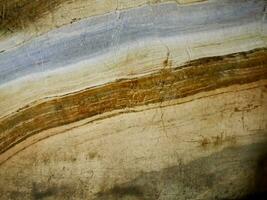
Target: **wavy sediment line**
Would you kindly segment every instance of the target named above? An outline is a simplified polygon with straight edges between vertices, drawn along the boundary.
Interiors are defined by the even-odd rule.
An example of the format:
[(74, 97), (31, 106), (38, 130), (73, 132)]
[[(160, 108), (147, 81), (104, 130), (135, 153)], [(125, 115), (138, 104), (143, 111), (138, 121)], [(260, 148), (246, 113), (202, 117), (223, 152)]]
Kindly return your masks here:
[[(129, 9), (129, 8), (141, 6), (146, 4), (150, 4), (167, 2), (171, 2), (173, 0), (140, 0), (136, 1), (122, 0), (114, 0), (102, 1), (101, 3), (90, 0), (85, 0), (81, 1), (77, 0), (72, 1), (68, 0), (52, 0), (48, 1), (44, 0), (22, 0), (18, 1), (14, 0), (4, 1), (6, 0), (1, 0), (0, 3), (1, 12), (0, 14), (1, 22), (0, 20), (1, 29), (11, 32), (17, 30), (22, 30), (26, 28), (32, 24), (32, 23), (40, 21), (41, 18), (47, 18), (49, 14), (57, 15), (58, 12), (62, 12), (64, 8), (69, 14), (68, 18), (62, 19), (66, 15), (66, 11), (60, 14), (65, 14), (59, 18), (55, 17), (54, 24), (58, 26), (66, 24), (75, 22), (77, 18), (73, 19), (69, 18), (76, 14), (78, 14), (74, 11), (78, 9), (87, 11), (87, 14), (83, 13), (77, 16), (79, 19), (83, 18), (97, 15), (101, 15), (117, 10)], [(186, 4), (207, 1), (205, 0), (179, 0), (175, 2), (178, 4)], [(47, 29), (52, 28), (51, 24)], [(88, 6), (90, 3), (90, 7)]]
[(267, 129), (267, 0), (103, 0), (99, 1), (87, 0), (0, 0), (0, 193), (1, 199), (40, 199), (44, 198), (63, 199), (176, 199), (232, 199), (266, 189), (266, 181), (257, 177), (265, 177)]
[(29, 137), (44, 130), (70, 123), (107, 112), (120, 109), (128, 108), (172, 100), (192, 95), (200, 92), (212, 90), (236, 84), (243, 84), (253, 82), (267, 78), (267, 66), (266, 62), (267, 56), (266, 49), (259, 49), (253, 51), (234, 54), (218, 57), (205, 58), (193, 61), (182, 67), (176, 68), (168, 68), (168, 59), (166, 62), (166, 68), (158, 72), (138, 78), (124, 79), (93, 88), (89, 88), (84, 90), (43, 102), (39, 104), (31, 105), (4, 119), (0, 123), (0, 148), (2, 153)]
[[(128, 42), (137, 42), (149, 38), (157, 40), (162, 40), (167, 37), (177, 36), (184, 45), (176, 45), (182, 48), (190, 43), (198, 44), (202, 39), (207, 40), (209, 32), (217, 32), (219, 35), (218, 41), (224, 42), (225, 34), (234, 32), (237, 37), (245, 34), (252, 35), (256, 35), (260, 38), (262, 37), (261, 33), (264, 1), (250, 2), (252, 1), (224, 2), (216, 2), (193, 6), (182, 7), (170, 7), (174, 4), (167, 4), (157, 5), (152, 9), (149, 7), (142, 7), (125, 11), (119, 14), (113, 13), (107, 15), (91, 18), (69, 26), (65, 26), (60, 29), (50, 32), (46, 35), (37, 38), (19, 48), (6, 52), (0, 54), (0, 84), (4, 84), (8, 82), (27, 75), (56, 69), (104, 54), (110, 51), (117, 51), (118, 48)], [(240, 26), (254, 24), (254, 27), (247, 27), (243, 29), (244, 33), (238, 34)], [(195, 37), (199, 34), (202, 36), (197, 41)], [(216, 12), (219, 8), (223, 9), (219, 12)], [(234, 26), (235, 30), (231, 30)], [(166, 47), (164, 43), (161, 45)], [(222, 30), (222, 33), (217, 30)], [(206, 45), (210, 43), (203, 43)], [(247, 29), (252, 28), (252, 30)]]
[[(169, 0), (138, 0), (134, 1), (128, 0), (104, 0), (100, 1), (84, 0), (52, 0), (48, 1), (44, 0), (8, 0), (10, 1), (0, 0), (0, 7), (1, 10), (0, 15), (0, 52), (13, 48), (26, 42), (37, 36), (59, 27), (70, 24), (85, 18), (102, 15), (112, 12), (118, 12), (122, 10), (148, 5), (167, 2), (174, 2), (179, 5), (203, 2), (204, 0), (175, 0), (177, 1)], [(12, 40), (16, 37), (16, 41)]]
[(149, 43), (149, 41), (143, 43), (142, 46), (134, 46), (130, 49), (125, 48), (121, 49), (118, 57), (115, 61), (113, 53), (78, 63), (70, 67), (62, 68), (54, 71), (35, 74), (31, 74), (21, 79), (18, 79), (8, 84), (0, 86), (0, 119), (15, 112), (19, 109), (33, 102), (42, 99), (49, 99), (66, 94), (81, 90), (90, 87), (96, 87), (119, 79), (126, 78), (139, 77), (159, 70), (164, 68), (164, 63), (168, 59), (171, 64), (169, 67), (175, 68), (183, 65), (187, 60), (192, 59), (194, 60), (203, 57), (207, 57), (231, 54), (236, 51), (231, 48), (235, 46), (247, 51), (255, 48), (265, 46), (260, 43), (255, 42), (254, 38), (244, 38), (239, 40), (231, 40), (223, 43), (207, 46), (200, 45), (190, 49), (191, 55), (189, 58), (186, 49), (188, 47), (182, 47), (181, 42), (179, 42), (180, 47), (175, 46), (175, 39), (170, 39), (169, 43), (173, 42), (173, 44), (168, 44), (169, 51), (159, 43)]
[[(112, 188), (134, 179), (145, 172), (159, 173), (163, 169), (174, 166), (181, 166), (181, 162), (185, 164), (203, 157), (209, 156), (229, 148), (233, 151), (211, 166), (210, 174), (214, 174), (214, 168), (218, 169), (217, 165), (226, 168), (222, 163), (230, 165), (226, 166), (233, 174), (224, 173), (219, 169), (217, 174), (223, 174), (224, 179), (219, 179), (232, 189), (234, 193), (240, 195), (240, 192), (236, 193), (236, 188), (229, 184), (229, 179), (240, 188), (244, 188), (244, 183), (251, 183), (251, 179), (247, 179), (248, 174), (253, 170), (258, 159), (251, 151), (260, 154), (266, 152), (263, 144), (266, 140), (266, 131), (262, 130), (266, 123), (266, 102), (266, 80), (240, 85), (233, 85), (228, 87), (200, 93), (180, 99), (128, 109), (118, 110), (122, 114), (91, 123), (94, 120), (90, 118), (63, 126), (47, 130), (28, 138), (0, 156), (0, 162), (7, 153), (17, 151), (16, 155), (2, 165), (0, 171), (3, 178), (1, 194), (9, 200), (15, 187), (23, 184), (23, 189), (19, 194), (27, 199), (32, 198), (33, 182), (41, 183), (36, 191), (46, 191), (46, 188), (51, 188), (54, 184), (47, 181), (52, 176), (58, 188), (65, 188), (61, 194), (51, 194), (52, 198), (66, 199), (69, 191), (65, 186), (76, 185), (80, 180), (84, 180), (80, 187), (71, 187), (76, 198), (86, 198), (93, 199), (94, 194), (107, 192)], [(245, 162), (252, 164), (251, 170), (247, 169), (247, 164), (240, 164), (241, 155), (246, 157)], [(241, 166), (246, 166), (242, 170), (245, 180), (237, 173), (232, 171), (234, 165), (239, 173)], [(82, 190), (88, 191), (88, 183), (93, 190), (81, 196), (77, 197), (77, 193)], [(248, 150), (235, 153), (239, 147), (248, 144)], [(140, 184), (143, 188), (151, 182), (149, 178)], [(197, 170), (202, 169), (203, 165), (196, 165)], [(108, 180), (110, 184), (104, 184), (109, 176)], [(213, 184), (209, 190), (213, 193)], [(212, 143), (205, 143), (206, 139)], [(222, 187), (219, 183), (219, 192)], [(247, 194), (247, 189), (242, 191)], [(193, 174), (189, 170), (188, 175)], [(240, 120), (243, 115), (244, 121)], [(24, 141), (30, 142), (25, 145)], [(99, 114), (96, 118), (102, 117)], [(123, 165), (120, 159), (124, 160)], [(236, 175), (234, 180), (232, 175)]]
[(266, 23), (263, 19), (265, 1), (214, 1), (178, 7), (176, 3), (166, 3), (140, 7), (81, 20), (75, 23), (58, 28), (32, 40), (22, 46), (0, 54), (0, 118), (11, 114), (20, 108), (40, 99), (51, 98), (83, 89), (89, 87), (93, 87), (123, 78), (135, 77), (154, 72), (162, 68), (162, 64), (167, 58), (171, 60), (173, 67), (184, 65), (185, 62), (205, 57), (219, 56), (266, 47), (264, 30)]
[[(118, 110), (114, 110), (110, 112), (108, 112), (88, 118), (72, 123), (66, 125), (53, 128), (46, 130), (27, 138), (13, 147), (9, 149), (0, 155), (0, 165), (3, 164), (14, 156), (36, 144), (53, 136), (60, 134), (64, 134), (67, 132), (88, 126), (96, 122), (115, 117), (115, 116), (127, 114), (132, 113), (139, 113), (157, 109), (158, 108), (162, 109), (173, 106), (190, 103), (190, 102), (212, 98), (218, 96), (222, 96), (228, 94), (240, 93), (245, 92), (251, 92), (262, 88), (267, 87), (267, 79), (262, 80), (251, 83), (239, 85), (234, 85), (205, 92), (202, 92), (186, 97), (163, 102), (130, 108)], [(248, 111), (254, 107), (250, 103), (248, 107), (243, 107), (244, 111)], [(203, 146), (209, 145), (203, 140), (199, 142)], [(242, 105), (241, 108), (235, 108), (235, 110), (242, 111)], [(252, 135), (254, 136), (258, 135), (258, 133)], [(259, 135), (263, 135), (260, 131)]]

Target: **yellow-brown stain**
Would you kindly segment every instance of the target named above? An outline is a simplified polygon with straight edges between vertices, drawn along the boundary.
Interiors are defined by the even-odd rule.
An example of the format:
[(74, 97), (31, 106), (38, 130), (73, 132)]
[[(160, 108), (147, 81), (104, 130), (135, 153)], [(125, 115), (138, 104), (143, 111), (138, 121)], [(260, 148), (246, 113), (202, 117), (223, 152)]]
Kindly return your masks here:
[[(0, 121), (0, 153), (4, 152), (16, 144), (37, 133), (47, 129), (63, 125), (114, 110), (129, 108), (181, 98), (201, 92), (229, 86), (235, 84), (243, 84), (253, 82), (267, 78), (267, 56), (266, 49), (259, 49), (243, 53), (239, 53), (223, 56), (204, 58), (190, 62), (181, 67), (171, 68), (166, 68), (156, 73), (137, 78), (119, 80), (94, 88), (90, 88), (43, 102), (38, 104), (30, 105), (5, 118)], [(204, 140), (203, 145), (210, 143)]]

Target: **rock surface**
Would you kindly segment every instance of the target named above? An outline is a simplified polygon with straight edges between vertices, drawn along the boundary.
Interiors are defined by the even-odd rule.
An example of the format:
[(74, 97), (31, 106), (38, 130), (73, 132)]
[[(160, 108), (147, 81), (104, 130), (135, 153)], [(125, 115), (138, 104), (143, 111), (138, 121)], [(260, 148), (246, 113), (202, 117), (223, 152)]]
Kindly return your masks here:
[(25, 0), (0, 1), (2, 11), (0, 15), (0, 193), (1, 199), (160, 199), (236, 199), (257, 192), (264, 194), (267, 188), (266, 168), (267, 146), (267, 45), (266, 0), (219, 0), (199, 1), (193, 0), (171, 1), (139, 0), (135, 1), (123, 0), (110, 1), (74, 0), (33, 1)]

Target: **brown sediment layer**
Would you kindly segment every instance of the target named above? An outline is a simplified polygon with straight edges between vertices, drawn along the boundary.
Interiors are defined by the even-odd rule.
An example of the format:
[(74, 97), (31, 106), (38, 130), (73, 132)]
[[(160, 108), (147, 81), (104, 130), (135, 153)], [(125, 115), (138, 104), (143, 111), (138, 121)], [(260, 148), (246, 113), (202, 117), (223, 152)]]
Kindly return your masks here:
[(192, 61), (181, 67), (173, 68), (167, 68), (155, 73), (141, 77), (129, 79), (122, 79), (94, 88), (90, 88), (74, 93), (55, 98), (35, 105), (29, 105), (26, 107), (0, 121), (0, 153), (4, 152), (13, 146), (31, 136), (41, 131), (73, 122), (117, 109), (121, 109), (161, 102), (184, 97), (201, 92), (229, 86), (235, 84), (242, 84), (249, 83), (267, 78), (267, 52), (265, 48), (251, 51), (223, 56), (204, 58)]

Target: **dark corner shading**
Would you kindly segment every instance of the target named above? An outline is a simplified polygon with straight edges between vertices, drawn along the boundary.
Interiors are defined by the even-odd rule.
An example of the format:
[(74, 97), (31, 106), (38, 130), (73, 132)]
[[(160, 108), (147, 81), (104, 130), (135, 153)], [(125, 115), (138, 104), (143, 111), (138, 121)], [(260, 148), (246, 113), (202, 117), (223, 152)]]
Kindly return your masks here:
[[(119, 185), (117, 184), (111, 188), (103, 188), (95, 197), (96, 200), (101, 200), (138, 199), (146, 200), (163, 199), (182, 199), (198, 199), (199, 195), (204, 194), (208, 191), (212, 191), (206, 197), (207, 199), (222, 200), (267, 200), (266, 191), (266, 175), (267, 161), (266, 157), (267, 153), (266, 143), (260, 143), (258, 144), (254, 144), (242, 146), (230, 147), (206, 157), (194, 160), (187, 164), (180, 163), (180, 164), (157, 171), (147, 172), (142, 173), (132, 180), (128, 182)], [(242, 173), (249, 174), (251, 178), (241, 186), (234, 177), (243, 176)], [(226, 168), (220, 164), (223, 162), (231, 164)], [(240, 171), (239, 165), (244, 166), (244, 171)], [(231, 165), (233, 159), (235, 164)]]
[(26, 27), (30, 24), (34, 22), (45, 14), (50, 12), (58, 7), (60, 4), (70, 0), (14, 0), (0, 0), (0, 31), (13, 32), (19, 29), (22, 29)]

